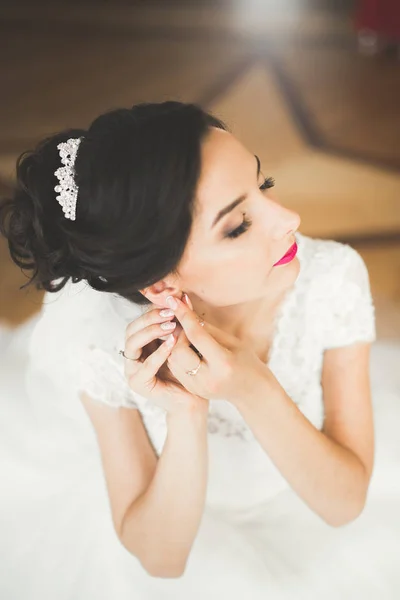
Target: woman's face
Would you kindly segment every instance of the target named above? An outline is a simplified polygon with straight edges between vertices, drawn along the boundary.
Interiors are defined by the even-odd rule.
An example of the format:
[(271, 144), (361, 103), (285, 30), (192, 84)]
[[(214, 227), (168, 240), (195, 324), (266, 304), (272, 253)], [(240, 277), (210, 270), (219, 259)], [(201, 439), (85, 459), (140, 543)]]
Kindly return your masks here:
[(270, 189), (272, 182), (267, 180), (271, 174), (265, 173), (257, 158), (250, 152), (230, 133), (216, 128), (212, 128), (202, 147), (202, 171), (197, 190), (196, 209), (191, 234), (184, 254), (178, 266), (178, 275), (173, 284), (183, 291), (187, 292), (192, 300), (198, 299), (207, 304), (216, 307), (231, 306), (263, 298), (268, 294), (276, 295), (292, 286), (299, 273), (300, 266), (297, 258), (284, 265), (274, 266), (295, 242), (294, 234), (300, 225), (300, 218), (298, 214), (282, 206)]

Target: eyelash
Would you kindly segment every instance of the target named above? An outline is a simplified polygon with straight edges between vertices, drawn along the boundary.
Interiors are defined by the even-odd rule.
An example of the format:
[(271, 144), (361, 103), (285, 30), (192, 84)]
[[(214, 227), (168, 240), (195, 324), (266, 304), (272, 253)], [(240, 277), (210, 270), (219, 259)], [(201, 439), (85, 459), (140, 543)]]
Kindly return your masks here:
[(246, 231), (248, 230), (252, 223), (252, 221), (246, 217), (246, 213), (242, 213), (243, 215), (243, 220), (240, 226), (226, 235), (227, 238), (231, 239), (235, 239)]
[[(230, 239), (234, 239), (238, 237), (244, 233), (248, 230), (252, 223), (251, 219), (246, 217), (246, 213), (242, 213), (243, 215), (243, 220), (240, 226), (226, 235), (226, 237)], [(275, 180), (271, 177), (266, 178), (259, 188), (261, 190), (265, 190), (270, 188), (275, 185)]]
[(273, 177), (269, 177), (265, 179), (262, 185), (261, 185), (259, 189), (263, 190), (268, 189), (275, 186), (275, 181)]

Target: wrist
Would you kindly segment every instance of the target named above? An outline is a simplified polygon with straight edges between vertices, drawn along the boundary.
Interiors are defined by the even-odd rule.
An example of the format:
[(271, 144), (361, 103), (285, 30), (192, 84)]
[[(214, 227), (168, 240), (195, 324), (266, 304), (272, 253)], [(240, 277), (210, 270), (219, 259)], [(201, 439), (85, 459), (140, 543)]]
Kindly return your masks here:
[(283, 390), (278, 381), (271, 372), (259, 376), (252, 383), (244, 392), (239, 395), (234, 397), (230, 401), (239, 412), (257, 402), (261, 401), (265, 402), (270, 398), (280, 393)]
[(188, 398), (187, 402), (177, 405), (172, 410), (167, 413), (167, 421), (170, 422), (189, 421), (198, 422), (207, 422), (208, 418), (209, 405), (209, 401), (203, 398), (194, 397), (192, 398)]

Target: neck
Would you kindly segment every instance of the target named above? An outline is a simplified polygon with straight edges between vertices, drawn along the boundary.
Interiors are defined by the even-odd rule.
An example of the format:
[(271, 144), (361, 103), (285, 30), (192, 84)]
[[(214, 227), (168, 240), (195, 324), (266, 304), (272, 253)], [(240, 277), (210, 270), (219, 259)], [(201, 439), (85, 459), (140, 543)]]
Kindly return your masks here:
[(226, 332), (231, 334), (243, 341), (254, 341), (260, 339), (266, 339), (273, 329), (275, 317), (288, 290), (284, 290), (278, 289), (264, 297), (260, 298), (236, 305), (217, 307), (207, 304), (200, 299), (192, 296), (193, 300), (193, 305), (195, 312), (205, 320)]

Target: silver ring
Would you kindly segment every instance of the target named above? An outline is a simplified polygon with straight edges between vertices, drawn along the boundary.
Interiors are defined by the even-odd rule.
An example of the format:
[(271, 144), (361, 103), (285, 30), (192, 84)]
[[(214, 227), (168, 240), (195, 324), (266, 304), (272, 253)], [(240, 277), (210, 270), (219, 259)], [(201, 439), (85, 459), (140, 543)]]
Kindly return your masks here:
[(188, 371), (186, 371), (186, 374), (192, 376), (196, 375), (198, 371), (199, 370), (202, 363), (202, 361), (200, 358), (199, 365), (194, 369), (192, 369)]
[(132, 360), (132, 361), (136, 362), (140, 362), (140, 358), (138, 359), (134, 359), (126, 356), (124, 352), (124, 350), (120, 350), (119, 353), (120, 354), (126, 359)]

